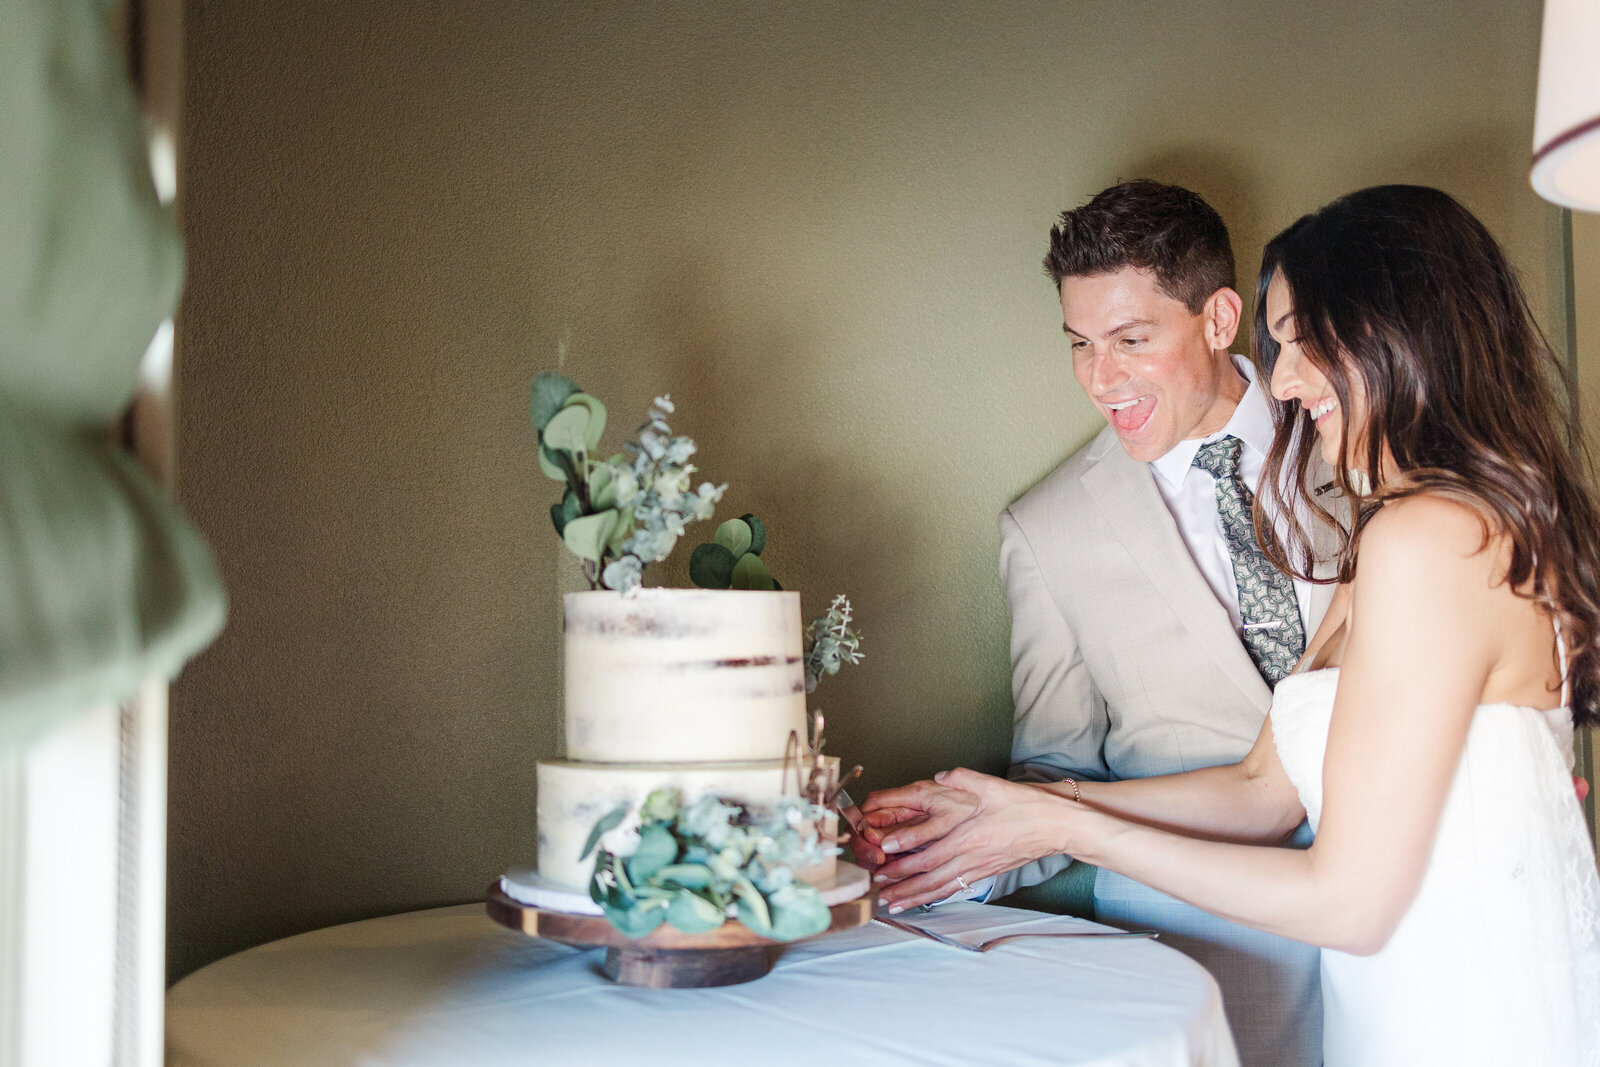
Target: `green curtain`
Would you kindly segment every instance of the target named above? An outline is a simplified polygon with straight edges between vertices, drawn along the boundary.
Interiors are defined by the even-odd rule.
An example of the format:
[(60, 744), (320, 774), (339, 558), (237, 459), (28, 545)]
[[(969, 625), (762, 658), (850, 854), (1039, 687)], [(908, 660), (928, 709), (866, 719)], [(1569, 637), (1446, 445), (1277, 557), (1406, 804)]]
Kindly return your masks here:
[(119, 45), (111, 33), (109, 0), (7, 0), (0, 4), (0, 748), (17, 745), (74, 711), (128, 697), (151, 674), (169, 677), (219, 632), (225, 598), (210, 550), (169, 499), (118, 447), (112, 431), (134, 392), (140, 359), (159, 324), (175, 307), (182, 280), (183, 250), (171, 216), (158, 202), (151, 179), (141, 125)]

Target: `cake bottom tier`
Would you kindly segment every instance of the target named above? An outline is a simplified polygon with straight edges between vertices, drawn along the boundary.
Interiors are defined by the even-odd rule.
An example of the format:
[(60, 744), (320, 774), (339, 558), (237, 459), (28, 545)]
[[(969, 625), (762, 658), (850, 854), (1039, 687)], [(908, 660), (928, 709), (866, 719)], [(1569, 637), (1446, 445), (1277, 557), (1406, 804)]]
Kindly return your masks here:
[[(595, 763), (572, 761), (548, 761), (537, 763), (537, 864), (539, 875), (550, 883), (586, 891), (593, 868), (593, 858), (579, 856), (596, 821), (621, 803), (637, 804), (656, 788), (678, 788), (687, 803), (708, 794), (747, 804), (770, 804), (784, 793), (784, 760), (689, 764)], [(829, 857), (820, 866), (797, 872), (798, 876), (812, 882), (833, 878), (836, 857)], [(788, 782), (792, 794), (794, 786), (792, 770)], [(833, 830), (834, 818), (830, 815), (829, 830)]]

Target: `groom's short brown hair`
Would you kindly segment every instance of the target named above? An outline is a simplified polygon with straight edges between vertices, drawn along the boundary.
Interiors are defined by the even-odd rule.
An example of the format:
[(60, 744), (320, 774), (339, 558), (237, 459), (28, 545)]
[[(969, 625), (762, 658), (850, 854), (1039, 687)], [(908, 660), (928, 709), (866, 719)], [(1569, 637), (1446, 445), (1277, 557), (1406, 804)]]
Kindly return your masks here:
[(1064, 211), (1050, 233), (1050, 247), (1043, 266), (1059, 290), (1065, 277), (1101, 275), (1129, 267), (1152, 273), (1160, 289), (1196, 314), (1216, 290), (1235, 287), (1235, 268), (1228, 231), (1220, 216), (1204, 199), (1190, 190), (1139, 178), (1108, 188), (1080, 207)]

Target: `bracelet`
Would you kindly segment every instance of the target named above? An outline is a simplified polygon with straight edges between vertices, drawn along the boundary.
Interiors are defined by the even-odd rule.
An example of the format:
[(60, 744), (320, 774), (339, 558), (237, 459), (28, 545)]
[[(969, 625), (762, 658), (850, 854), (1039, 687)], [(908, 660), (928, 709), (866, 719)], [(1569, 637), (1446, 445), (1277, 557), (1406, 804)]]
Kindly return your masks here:
[(1080, 789), (1077, 781), (1069, 777), (1061, 779), (1064, 783), (1070, 785), (1072, 790), (1072, 798), (1075, 802), (1082, 803), (1082, 799)]

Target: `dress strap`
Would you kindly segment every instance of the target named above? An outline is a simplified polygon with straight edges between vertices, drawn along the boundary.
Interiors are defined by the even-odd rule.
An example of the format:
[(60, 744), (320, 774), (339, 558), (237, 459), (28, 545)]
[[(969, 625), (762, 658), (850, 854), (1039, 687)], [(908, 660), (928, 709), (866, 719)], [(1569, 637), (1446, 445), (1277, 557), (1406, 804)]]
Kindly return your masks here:
[(1552, 618), (1560, 673), (1562, 681), (1561, 700), (1561, 706), (1565, 707), (1570, 705), (1570, 680), (1568, 672), (1568, 658), (1563, 636), (1558, 620)]

